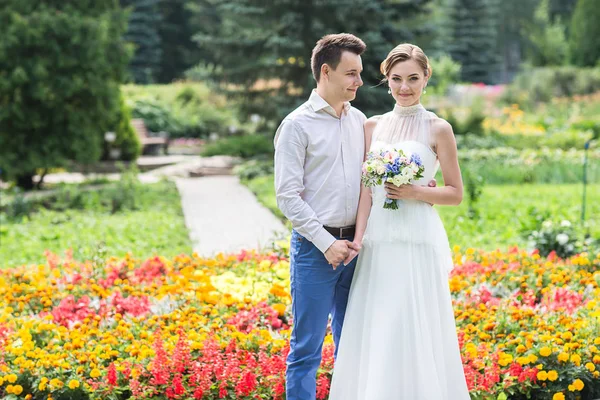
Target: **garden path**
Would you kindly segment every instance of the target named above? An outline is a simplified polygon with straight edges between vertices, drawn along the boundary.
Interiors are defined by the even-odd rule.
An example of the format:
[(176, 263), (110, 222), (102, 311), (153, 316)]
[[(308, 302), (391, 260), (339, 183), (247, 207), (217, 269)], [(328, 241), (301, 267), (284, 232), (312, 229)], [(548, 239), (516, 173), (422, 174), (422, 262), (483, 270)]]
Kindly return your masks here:
[(236, 176), (211, 176), (199, 178), (179, 178), (175, 181), (180, 192), (184, 215), (193, 244), (193, 248), (199, 255), (207, 257), (220, 252), (228, 253), (237, 252), (243, 249), (261, 249), (268, 245), (275, 239), (285, 237), (287, 230), (283, 223), (266, 208), (259, 203), (253, 193), (247, 188), (241, 184)]

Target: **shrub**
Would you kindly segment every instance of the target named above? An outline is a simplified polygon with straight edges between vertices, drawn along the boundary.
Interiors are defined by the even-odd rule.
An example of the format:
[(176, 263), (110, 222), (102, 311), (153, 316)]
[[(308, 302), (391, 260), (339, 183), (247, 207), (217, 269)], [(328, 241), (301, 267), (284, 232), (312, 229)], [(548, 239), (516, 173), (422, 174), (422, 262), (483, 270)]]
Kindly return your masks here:
[(110, 159), (109, 154), (111, 148), (115, 148), (120, 150), (120, 154), (119, 159), (125, 161), (131, 161), (136, 159), (141, 154), (142, 146), (139, 138), (130, 123), (131, 121), (131, 113), (125, 102), (123, 97), (121, 94), (119, 101), (119, 110), (116, 119), (116, 126), (115, 130), (116, 136), (115, 142), (111, 144), (105, 142), (105, 147), (102, 159)]
[(566, 258), (576, 254), (581, 251), (582, 243), (578, 238), (578, 234), (570, 221), (564, 220), (559, 223), (554, 222), (551, 220), (546, 220), (535, 230), (529, 233), (528, 237), (531, 247), (539, 250), (540, 255), (545, 256), (554, 251), (560, 258)]
[(247, 135), (225, 138), (206, 146), (201, 153), (202, 156), (229, 155), (244, 158), (250, 158), (258, 156), (273, 156), (274, 150), (272, 139), (264, 135), (254, 134), (256, 135)]
[(249, 161), (235, 167), (234, 171), (238, 177), (242, 180), (249, 180), (254, 179), (258, 177), (272, 175), (274, 171), (273, 159), (263, 160), (254, 159)]
[(557, 97), (569, 97), (577, 95), (591, 94), (600, 90), (600, 68), (581, 68), (570, 66), (562, 66), (558, 67), (527, 68), (517, 75), (512, 84), (508, 86), (502, 97), (503, 101), (509, 104), (520, 104), (531, 108), (535, 103), (548, 102)]

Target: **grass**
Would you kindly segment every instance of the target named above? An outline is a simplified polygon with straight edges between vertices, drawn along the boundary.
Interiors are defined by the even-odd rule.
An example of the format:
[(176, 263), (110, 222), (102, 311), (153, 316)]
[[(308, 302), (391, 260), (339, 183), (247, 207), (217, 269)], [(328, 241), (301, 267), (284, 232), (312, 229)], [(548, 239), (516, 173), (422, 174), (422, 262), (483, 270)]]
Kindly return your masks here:
[(122, 256), (130, 252), (136, 257), (143, 258), (158, 254), (169, 257), (183, 253), (192, 253), (191, 245), (184, 221), (178, 192), (174, 184), (169, 182), (161, 182), (156, 184), (139, 186), (136, 192), (136, 209), (112, 213), (104, 207), (99, 206), (105, 193), (84, 194), (87, 204), (80, 209), (50, 210), (44, 208), (18, 219), (8, 218), (6, 213), (0, 213), (0, 267), (10, 267), (24, 264), (45, 262), (44, 253), (47, 250), (62, 255), (66, 249), (72, 249), (74, 257), (79, 260), (110, 256)]
[[(581, 213), (582, 185), (573, 184), (548, 185), (538, 184), (530, 185), (487, 185), (483, 187), (483, 193), (476, 205), (479, 215), (472, 219), (468, 217), (468, 202), (466, 198), (459, 207), (436, 206), (447, 231), (451, 245), (458, 245), (464, 248), (472, 247), (489, 250), (502, 249), (512, 246), (527, 247), (527, 241), (519, 234), (523, 224), (529, 224), (536, 215), (547, 215), (556, 220), (567, 219), (574, 223), (579, 223)], [(286, 219), (277, 207), (276, 203), (272, 176), (265, 176), (244, 182), (257, 197), (259, 201), (280, 218)], [(600, 203), (591, 200), (600, 198), (600, 184), (588, 185), (586, 218), (593, 237), (600, 238)]]

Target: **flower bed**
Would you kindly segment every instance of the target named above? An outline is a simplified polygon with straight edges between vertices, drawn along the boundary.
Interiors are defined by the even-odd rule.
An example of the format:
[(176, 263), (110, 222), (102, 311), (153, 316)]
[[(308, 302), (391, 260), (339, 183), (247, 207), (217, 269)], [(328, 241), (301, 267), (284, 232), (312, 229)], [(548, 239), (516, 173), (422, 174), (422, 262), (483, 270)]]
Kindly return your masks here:
[[(271, 254), (248, 252), (209, 259), (183, 255), (168, 259), (157, 257), (140, 262), (131, 257), (108, 259), (104, 265), (75, 261), (69, 254), (63, 259), (47, 253), (47, 264), (0, 270), (0, 394), (10, 398), (43, 399), (121, 399), (130, 398), (189, 399), (283, 399), (284, 373), (291, 324), (287, 244), (279, 242), (280, 248)], [(450, 281), (466, 377), (473, 399), (521, 399), (528, 395), (536, 399), (594, 399), (600, 397), (600, 255), (583, 254), (564, 261), (554, 255), (544, 258), (515, 249), (488, 253), (454, 248), (455, 266)], [(327, 399), (333, 362), (333, 341), (328, 333), (318, 380), (318, 399)]]

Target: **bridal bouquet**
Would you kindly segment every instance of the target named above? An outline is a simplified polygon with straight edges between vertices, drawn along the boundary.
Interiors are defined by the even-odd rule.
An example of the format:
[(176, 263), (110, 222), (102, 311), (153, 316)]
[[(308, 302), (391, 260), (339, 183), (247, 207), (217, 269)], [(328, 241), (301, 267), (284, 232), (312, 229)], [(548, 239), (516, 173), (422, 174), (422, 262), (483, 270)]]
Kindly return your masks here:
[[(362, 172), (361, 181), (367, 187), (372, 187), (380, 185), (386, 182), (390, 182), (397, 186), (410, 183), (423, 177), (424, 167), (418, 154), (414, 153), (408, 156), (401, 150), (393, 148), (374, 152), (372, 151), (367, 154), (367, 158), (362, 167)], [(384, 205), (384, 209), (398, 209), (397, 200), (386, 198)]]

